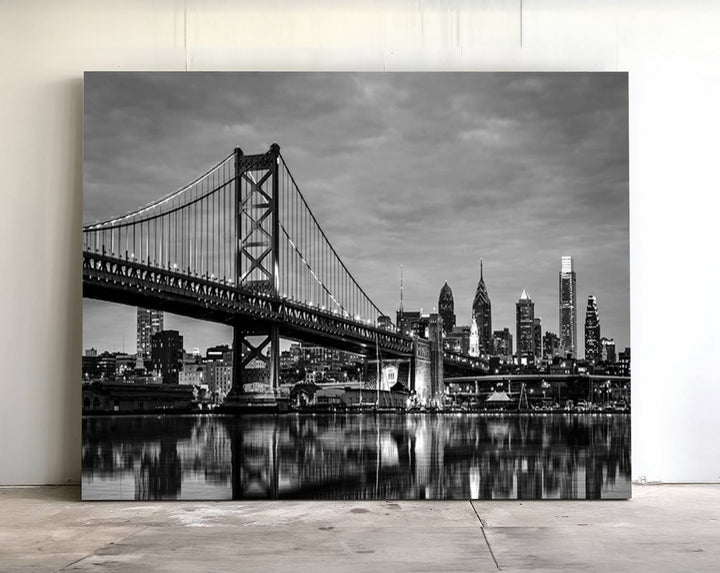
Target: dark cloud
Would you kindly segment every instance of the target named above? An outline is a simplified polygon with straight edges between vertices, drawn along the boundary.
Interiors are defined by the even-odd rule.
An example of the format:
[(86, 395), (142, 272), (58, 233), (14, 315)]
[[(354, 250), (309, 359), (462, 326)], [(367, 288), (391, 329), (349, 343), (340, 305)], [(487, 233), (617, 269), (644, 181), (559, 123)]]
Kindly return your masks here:
[[(485, 261), (485, 276), (493, 306), (493, 327), (514, 326), (515, 301), (526, 287), (547, 330), (558, 331), (558, 274), (561, 255), (573, 255), (577, 271), (580, 344), (586, 297), (591, 293), (598, 297), (604, 335), (614, 336), (619, 347), (629, 344), (629, 297), (627, 75), (611, 73), (495, 74), (455, 73), (417, 74), (314, 74), (96, 73), (86, 75), (85, 158), (85, 222), (120, 214), (183, 185), (240, 145), (248, 154), (263, 151), (275, 140), (330, 240), (363, 287), (384, 311), (393, 315), (399, 296), (399, 264), (405, 264), (406, 306), (433, 308), (444, 279), (453, 287), (459, 323), (468, 322), (481, 256)], [(87, 346), (104, 327), (87, 325)], [(121, 312), (96, 305), (91, 312)]]

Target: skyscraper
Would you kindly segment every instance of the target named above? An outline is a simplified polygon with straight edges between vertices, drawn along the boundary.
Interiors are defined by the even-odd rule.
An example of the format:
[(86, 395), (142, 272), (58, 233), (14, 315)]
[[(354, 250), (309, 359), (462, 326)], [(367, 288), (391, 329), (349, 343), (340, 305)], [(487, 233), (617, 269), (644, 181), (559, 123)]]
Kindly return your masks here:
[(601, 338), (600, 341), (600, 354), (599, 358), (603, 361), (609, 363), (616, 363), (616, 352), (615, 343), (613, 338)]
[(483, 276), (483, 264), (481, 259), (480, 268), (480, 278), (476, 290), (472, 306), (472, 316), (477, 322), (479, 337), (479, 344), (480, 352), (484, 354), (492, 354), (492, 333), (491, 304)]
[(520, 298), (516, 304), (516, 339), (518, 360), (525, 358), (527, 362), (532, 362), (535, 354), (535, 347), (534, 336), (535, 332), (534, 321), (534, 304), (524, 289)]
[(585, 320), (585, 359), (589, 362), (594, 363), (599, 360), (601, 351), (600, 343), (601, 337), (601, 331), (599, 319), (597, 300), (595, 296), (589, 294), (588, 299)]
[(543, 357), (546, 359), (551, 360), (559, 355), (559, 337), (554, 333), (546, 330), (543, 340)]
[(573, 267), (573, 259), (569, 256), (563, 256), (561, 259), (561, 270), (559, 274), (559, 311), (560, 349), (563, 357), (570, 355), (575, 358), (577, 354), (577, 335), (576, 312), (576, 277)]
[(144, 360), (150, 360), (151, 356), (151, 340), (153, 335), (156, 334), (164, 329), (164, 313), (161, 311), (137, 307), (137, 355)]
[(496, 330), (493, 332), (494, 344), (494, 350), (493, 354), (496, 356), (502, 356), (505, 360), (509, 360), (512, 356), (513, 352), (513, 337), (510, 331), (506, 326), (503, 330)]
[(473, 315), (470, 331), (469, 347), (468, 354), (472, 356), (476, 357), (480, 355), (479, 335), (478, 326), (475, 318)]
[(542, 331), (541, 320), (540, 316), (533, 319), (533, 328), (534, 352), (536, 360), (540, 360), (542, 357)]
[(179, 373), (183, 363), (183, 338), (177, 330), (164, 330), (155, 334), (151, 338), (151, 355), (153, 363), (153, 369), (161, 374), (163, 383), (178, 383)]
[(447, 282), (445, 282), (440, 292), (438, 303), (438, 313), (443, 321), (443, 330), (446, 334), (451, 333), (454, 327), (455, 327), (456, 319), (454, 311), (454, 301), (452, 291)]

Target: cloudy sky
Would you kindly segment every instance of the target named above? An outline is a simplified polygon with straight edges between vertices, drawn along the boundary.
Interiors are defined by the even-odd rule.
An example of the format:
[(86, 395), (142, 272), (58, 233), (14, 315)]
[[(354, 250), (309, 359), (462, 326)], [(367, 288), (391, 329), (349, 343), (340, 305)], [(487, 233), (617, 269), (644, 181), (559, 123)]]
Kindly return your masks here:
[[(603, 73), (417, 73), (368, 74), (254, 73), (92, 73), (85, 76), (85, 223), (124, 213), (182, 186), (240, 146), (248, 154), (263, 152), (276, 141), (324, 231), (356, 279), (384, 312), (393, 316), (399, 304), (399, 265), (404, 264), (406, 309), (434, 309), (444, 280), (452, 286), (459, 325), (468, 323), (481, 257), (492, 306), (493, 329), (515, 328), (515, 302), (526, 288), (546, 329), (558, 333), (558, 276), (561, 255), (574, 256), (578, 291), (578, 342), (582, 350), (587, 294), (597, 295), (603, 336), (614, 337), (619, 350), (629, 345), (629, 254), (627, 104), (627, 74)], [(116, 350), (135, 351), (135, 310), (121, 306), (84, 300), (84, 347)], [(165, 327), (181, 329), (188, 349), (230, 341), (229, 329), (170, 316)]]

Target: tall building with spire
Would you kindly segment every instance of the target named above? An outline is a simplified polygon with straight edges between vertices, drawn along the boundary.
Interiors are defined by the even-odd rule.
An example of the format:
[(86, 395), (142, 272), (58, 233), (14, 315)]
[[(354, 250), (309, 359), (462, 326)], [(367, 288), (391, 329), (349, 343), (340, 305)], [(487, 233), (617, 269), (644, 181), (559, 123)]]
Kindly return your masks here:
[(152, 336), (164, 330), (164, 313), (161, 311), (137, 307), (137, 320), (136, 324), (137, 332), (137, 357), (146, 360), (150, 360), (152, 347), (151, 343)]
[(594, 363), (598, 361), (602, 350), (600, 346), (601, 336), (601, 332), (598, 309), (596, 296), (590, 295), (588, 297), (585, 320), (585, 359), (589, 362)]
[(492, 354), (493, 350), (492, 324), (491, 311), (491, 304), (483, 276), (483, 262), (481, 259), (480, 264), (480, 278), (476, 290), (472, 306), (472, 316), (476, 320), (478, 328), (480, 351), (485, 354)]
[(516, 304), (516, 336), (517, 354), (518, 360), (522, 362), (523, 359), (528, 362), (533, 362), (535, 355), (535, 342), (534, 338), (535, 334), (534, 304), (525, 289)]
[(443, 321), (442, 327), (444, 332), (447, 334), (451, 333), (456, 323), (456, 317), (454, 311), (454, 300), (452, 290), (446, 281), (441, 289), (438, 302), (438, 313)]
[(561, 259), (561, 270), (559, 274), (559, 322), (560, 350), (563, 357), (570, 355), (575, 359), (577, 356), (577, 330), (576, 307), (576, 277), (573, 265), (573, 260), (571, 256), (563, 256)]

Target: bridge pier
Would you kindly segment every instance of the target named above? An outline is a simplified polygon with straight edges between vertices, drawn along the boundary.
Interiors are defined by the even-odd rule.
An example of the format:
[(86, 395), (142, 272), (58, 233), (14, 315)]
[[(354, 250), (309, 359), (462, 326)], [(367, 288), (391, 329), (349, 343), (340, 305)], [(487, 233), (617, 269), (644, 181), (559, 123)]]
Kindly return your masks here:
[(256, 408), (263, 409), (276, 407), (276, 394), (279, 384), (279, 331), (277, 325), (272, 325), (265, 329), (250, 329), (237, 325), (233, 329), (233, 384), (230, 392), (223, 403), (223, 409), (230, 410)]
[(414, 341), (411, 365), (411, 389), (415, 391), (418, 402), (424, 406), (430, 405), (432, 398), (431, 361), (430, 345), (429, 341), (419, 338)]

